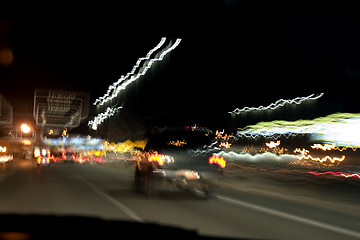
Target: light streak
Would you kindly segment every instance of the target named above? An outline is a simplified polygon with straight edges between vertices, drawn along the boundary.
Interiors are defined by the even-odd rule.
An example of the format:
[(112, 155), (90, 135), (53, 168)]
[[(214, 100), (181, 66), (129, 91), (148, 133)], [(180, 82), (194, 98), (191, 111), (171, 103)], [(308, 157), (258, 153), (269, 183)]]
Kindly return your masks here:
[(97, 115), (94, 119), (89, 121), (88, 124), (93, 130), (97, 130), (98, 126), (102, 123), (108, 118), (115, 115), (123, 106), (119, 106), (121, 107), (107, 107), (106, 111)]
[(165, 43), (166, 39), (164, 36), (160, 41), (157, 46), (156, 46), (147, 53), (146, 57), (139, 58), (136, 63), (132, 69), (133, 70), (125, 75), (127, 76), (123, 76), (111, 85), (109, 87), (106, 94), (102, 97), (99, 98), (95, 100), (94, 105), (95, 105), (103, 100), (108, 97), (113, 90), (114, 88), (115, 90), (117, 86), (131, 75), (135, 73), (136, 69), (139, 67), (140, 63), (144, 60), (148, 60), (153, 53), (154, 52), (158, 49)]
[(234, 114), (239, 114), (247, 112), (257, 111), (274, 110), (280, 107), (282, 107), (286, 104), (296, 104), (298, 105), (305, 101), (318, 99), (324, 95), (324, 93), (321, 93), (321, 94), (314, 96), (314, 94), (304, 97), (299, 97), (289, 100), (280, 99), (275, 102), (276, 103), (271, 103), (271, 104), (265, 107), (264, 106), (254, 107), (245, 107), (241, 109), (237, 108), (229, 113)]
[(310, 134), (313, 140), (320, 140), (329, 143), (336, 143), (337, 146), (347, 146), (356, 147), (360, 146), (360, 141), (359, 137), (360, 129), (360, 113), (335, 113), (330, 115), (309, 120), (301, 120), (291, 121), (277, 120), (269, 122), (260, 122), (254, 125), (250, 125), (244, 128), (238, 130), (237, 135), (242, 136), (256, 138), (259, 136), (272, 137), (287, 136), (292, 136), (302, 134)]
[[(341, 147), (341, 148), (336, 146), (335, 144), (323, 144), (325, 145), (319, 144), (313, 144), (311, 147), (311, 148), (316, 149), (320, 149), (324, 151), (331, 150), (337, 150), (341, 152), (347, 150), (348, 147), (345, 146), (346, 147)], [(354, 151), (355, 151), (359, 148), (360, 148), (360, 147), (349, 147), (350, 148)]]
[(180, 147), (186, 145), (187, 143), (185, 140), (181, 141), (179, 140), (175, 140), (177, 141), (170, 141), (166, 144), (168, 145), (172, 145), (178, 147)]
[(267, 147), (271, 148), (275, 148), (279, 146), (280, 145), (280, 141), (274, 142), (275, 141), (270, 141), (270, 143), (265, 143)]
[(328, 172), (323, 172), (319, 173), (315, 172), (309, 172), (307, 173), (315, 175), (317, 176), (326, 175), (330, 174), (336, 176), (341, 176), (347, 178), (352, 177), (356, 177), (360, 178), (360, 174), (359, 173), (355, 173), (351, 174), (342, 172), (338, 172), (326, 171)]
[(314, 161), (324, 162), (328, 160), (332, 163), (335, 163), (335, 161), (339, 161), (340, 162), (344, 160), (345, 158), (344, 154), (341, 158), (335, 157), (331, 158), (330, 156), (326, 156), (322, 158), (317, 157), (313, 157), (310, 155), (304, 156), (306, 155), (301, 155), (299, 158), (299, 160), (306, 159), (306, 160), (310, 159)]
[(247, 153), (239, 153), (232, 151), (227, 152), (223, 151), (218, 152), (220, 153), (213, 154), (215, 155), (223, 157), (229, 161), (232, 162), (284, 162), (293, 162), (298, 160), (296, 155), (291, 154), (284, 154), (280, 155), (268, 152), (255, 154), (255, 155)]
[(336, 145), (334, 144), (331, 145), (327, 144), (323, 145), (319, 144), (313, 144), (311, 147), (311, 148), (316, 149), (320, 149), (324, 151), (336, 149), (335, 148)]
[(139, 148), (144, 149), (147, 143), (148, 139), (141, 140), (137, 140), (134, 142), (129, 139), (124, 142), (116, 143), (112, 142), (110, 143), (106, 141), (101, 144), (105, 147), (104, 151), (107, 152), (108, 152), (112, 151), (116, 153), (119, 152), (121, 153), (130, 152), (134, 150), (134, 148)]
[[(150, 59), (151, 55), (157, 50), (162, 47), (167, 38), (163, 37), (157, 46), (150, 50), (147, 55), (143, 58), (139, 58), (135, 65), (132, 69), (133, 70), (125, 75), (127, 76), (121, 76), (121, 78), (110, 86), (109, 87), (105, 95), (95, 100), (94, 105), (102, 105), (107, 102), (118, 96), (120, 92), (126, 88), (129, 84), (135, 81), (140, 77), (146, 74), (146, 73), (151, 67), (154, 62), (163, 60), (166, 54), (175, 49), (180, 43), (182, 39), (177, 39), (173, 45), (169, 44), (166, 48), (161, 51), (152, 59)], [(139, 68), (140, 64), (144, 60), (146, 60), (140, 70), (135, 74), (136, 69)]]
[(215, 137), (217, 139), (221, 139), (226, 141), (233, 137), (233, 134), (229, 135), (227, 134), (223, 135), (225, 130), (223, 128), (223, 131), (219, 132), (221, 131), (216, 130)]
[(352, 177), (356, 177), (360, 178), (360, 174), (356, 174), (358, 173), (354, 174), (356, 173), (352, 174), (343, 173), (340, 175), (347, 178)]
[(328, 159), (331, 163), (335, 163), (335, 161), (343, 162), (341, 161), (345, 160), (345, 156), (343, 155), (341, 158), (335, 157), (326, 156), (322, 158), (316, 157), (314, 157), (310, 155), (308, 150), (304, 149), (296, 148), (294, 151), (294, 153), (301, 153), (300, 157), (299, 155), (298, 158), (300, 160), (304, 160), (302, 159), (317, 161), (323, 163), (321, 162), (326, 162)]

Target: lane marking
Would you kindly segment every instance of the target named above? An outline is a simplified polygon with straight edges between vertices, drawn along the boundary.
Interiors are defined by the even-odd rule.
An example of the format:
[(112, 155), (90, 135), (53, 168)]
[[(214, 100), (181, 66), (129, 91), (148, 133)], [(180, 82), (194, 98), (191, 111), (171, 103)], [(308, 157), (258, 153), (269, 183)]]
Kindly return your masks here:
[(92, 183), (88, 182), (85, 178), (81, 177), (82, 176), (75, 175), (80, 181), (84, 183), (88, 186), (95, 192), (101, 196), (105, 198), (110, 202), (116, 207), (119, 209), (134, 220), (138, 222), (144, 222), (136, 213), (126, 206), (110, 196), (104, 192), (98, 187)]
[(283, 211), (270, 208), (247, 202), (217, 194), (216, 193), (215, 197), (224, 202), (226, 202), (236, 206), (244, 207), (250, 209), (262, 212), (279, 217), (291, 220), (300, 223), (320, 228), (337, 233), (346, 235), (360, 239), (360, 232), (354, 231), (340, 227), (315, 220), (309, 218), (303, 217), (288, 213)]

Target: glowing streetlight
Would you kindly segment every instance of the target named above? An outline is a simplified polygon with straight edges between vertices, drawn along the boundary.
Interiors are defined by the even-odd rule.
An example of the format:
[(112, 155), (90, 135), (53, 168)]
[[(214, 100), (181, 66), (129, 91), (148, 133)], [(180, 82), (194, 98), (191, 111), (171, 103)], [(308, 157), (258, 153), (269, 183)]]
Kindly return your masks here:
[(31, 129), (30, 128), (26, 123), (23, 123), (21, 126), (21, 131), (26, 134), (30, 132)]

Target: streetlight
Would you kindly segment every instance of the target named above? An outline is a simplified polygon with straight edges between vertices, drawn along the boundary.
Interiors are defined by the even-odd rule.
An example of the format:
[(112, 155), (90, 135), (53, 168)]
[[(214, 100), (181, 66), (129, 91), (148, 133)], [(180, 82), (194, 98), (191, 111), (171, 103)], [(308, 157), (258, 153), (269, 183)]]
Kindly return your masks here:
[(30, 132), (31, 130), (29, 126), (25, 123), (24, 122), (21, 126), (21, 131), (26, 134)]

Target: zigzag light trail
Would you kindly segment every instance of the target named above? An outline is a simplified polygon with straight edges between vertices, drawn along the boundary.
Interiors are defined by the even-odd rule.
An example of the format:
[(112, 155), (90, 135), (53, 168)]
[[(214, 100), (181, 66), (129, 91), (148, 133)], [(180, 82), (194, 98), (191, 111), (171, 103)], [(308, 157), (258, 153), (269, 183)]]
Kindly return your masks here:
[(166, 39), (164, 36), (157, 45), (147, 53), (146, 57), (139, 58), (136, 63), (132, 69), (133, 70), (125, 75), (127, 76), (121, 76), (120, 79), (119, 79), (111, 85), (109, 87), (106, 94), (102, 97), (99, 97), (99, 98), (95, 100), (94, 105), (95, 105), (103, 100), (110, 95), (111, 91), (117, 87), (120, 83), (127, 79), (130, 75), (134, 74), (134, 73), (139, 66), (142, 61), (145, 60), (149, 59), (151, 55), (165, 43)]
[[(155, 61), (162, 61), (166, 54), (167, 54), (176, 48), (180, 43), (182, 39), (177, 39), (174, 44), (171, 45), (171, 42), (167, 47), (157, 54), (155, 54), (160, 56), (152, 59), (150, 57), (156, 50), (160, 49), (167, 39), (163, 37), (157, 46), (152, 49), (148, 53), (145, 58), (139, 58), (137, 62), (130, 72), (124, 77), (123, 75), (118, 81), (114, 83), (108, 88), (107, 92), (104, 96), (99, 98), (95, 100), (94, 105), (102, 105), (107, 102), (118, 96), (119, 92), (123, 90), (131, 83), (138, 79), (141, 76), (145, 75)], [(143, 60), (146, 60), (141, 68), (138, 73), (134, 75), (135, 71), (140, 65)]]
[(256, 138), (260, 136), (271, 137), (276, 138), (280, 136), (293, 136), (301, 134), (310, 134), (313, 140), (322, 141), (322, 142), (336, 144), (336, 146), (343, 146), (355, 148), (360, 146), (358, 135), (360, 128), (360, 113), (335, 113), (324, 117), (321, 117), (310, 120), (299, 120), (293, 121), (277, 120), (269, 122), (260, 122), (254, 125), (250, 125), (237, 131), (237, 136), (240, 137), (240, 136)]
[(287, 104), (296, 104), (298, 105), (305, 101), (318, 99), (324, 95), (324, 93), (321, 93), (321, 94), (314, 96), (316, 94), (311, 94), (311, 95), (304, 97), (299, 97), (289, 100), (280, 99), (275, 102), (276, 103), (271, 103), (271, 104), (265, 107), (264, 106), (256, 107), (245, 107), (241, 109), (237, 108), (234, 110), (227, 113), (235, 114), (239, 115), (239, 114), (247, 112), (257, 111), (274, 110)]
[(98, 126), (104, 121), (108, 118), (112, 116), (120, 110), (124, 106), (120, 106), (118, 107), (107, 107), (106, 111), (98, 114), (94, 119), (89, 121), (88, 124), (93, 130), (97, 130)]

